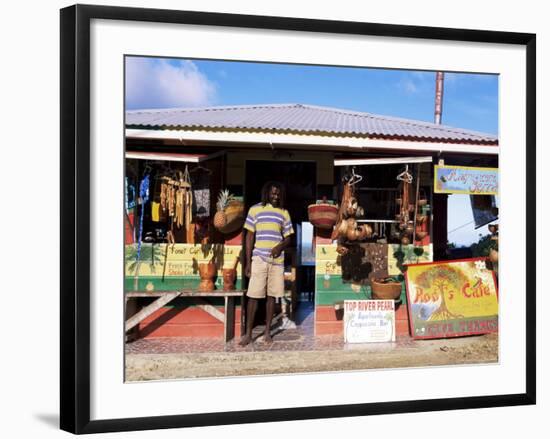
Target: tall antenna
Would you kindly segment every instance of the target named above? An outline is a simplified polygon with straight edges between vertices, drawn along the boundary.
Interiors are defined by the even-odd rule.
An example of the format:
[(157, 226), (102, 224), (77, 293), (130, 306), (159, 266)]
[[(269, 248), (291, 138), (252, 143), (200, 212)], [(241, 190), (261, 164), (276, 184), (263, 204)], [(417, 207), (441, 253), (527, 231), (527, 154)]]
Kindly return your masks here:
[(444, 78), (444, 72), (436, 72), (436, 78), (435, 101), (435, 108), (434, 123), (439, 125), (441, 122), (442, 113), (443, 105), (443, 100)]

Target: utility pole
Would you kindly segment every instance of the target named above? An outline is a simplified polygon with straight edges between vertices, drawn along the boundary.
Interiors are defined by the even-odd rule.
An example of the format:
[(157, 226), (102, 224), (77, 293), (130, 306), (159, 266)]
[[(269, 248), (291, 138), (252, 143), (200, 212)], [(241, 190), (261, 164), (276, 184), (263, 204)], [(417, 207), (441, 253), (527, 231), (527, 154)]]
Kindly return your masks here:
[(435, 108), (434, 123), (439, 125), (441, 122), (442, 113), (443, 105), (443, 100), (444, 78), (444, 72), (436, 72), (436, 78), (435, 101)]

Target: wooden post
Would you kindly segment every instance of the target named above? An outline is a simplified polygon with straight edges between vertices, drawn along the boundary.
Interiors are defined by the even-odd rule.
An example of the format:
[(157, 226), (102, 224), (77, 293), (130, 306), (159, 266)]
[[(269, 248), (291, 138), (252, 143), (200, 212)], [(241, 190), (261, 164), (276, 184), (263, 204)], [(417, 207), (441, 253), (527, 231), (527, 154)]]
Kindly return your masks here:
[(433, 205), (432, 207), (433, 221), (432, 225), (433, 229), (433, 253), (434, 261), (445, 260), (447, 259), (446, 251), (447, 249), (447, 243), (448, 235), (447, 237), (448, 194), (435, 193), (433, 196)]
[(224, 341), (227, 342), (234, 338), (235, 334), (235, 327), (234, 323), (235, 317), (235, 297), (231, 296), (225, 296), (225, 310), (224, 315), (225, 313), (224, 330)]

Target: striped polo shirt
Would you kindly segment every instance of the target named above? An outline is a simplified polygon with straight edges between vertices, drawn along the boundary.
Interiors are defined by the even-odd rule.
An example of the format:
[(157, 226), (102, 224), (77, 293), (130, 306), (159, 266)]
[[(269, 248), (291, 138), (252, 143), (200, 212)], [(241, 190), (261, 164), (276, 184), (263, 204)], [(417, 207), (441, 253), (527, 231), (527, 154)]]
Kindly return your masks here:
[[(265, 206), (259, 203), (250, 208), (244, 226), (245, 229), (256, 234), (253, 252), (253, 256), (260, 256), (265, 262), (270, 257), (271, 251), (274, 247), (284, 239), (294, 233), (289, 213), (284, 209), (273, 207), (269, 202)], [(284, 252), (272, 262), (279, 265), (284, 265)]]

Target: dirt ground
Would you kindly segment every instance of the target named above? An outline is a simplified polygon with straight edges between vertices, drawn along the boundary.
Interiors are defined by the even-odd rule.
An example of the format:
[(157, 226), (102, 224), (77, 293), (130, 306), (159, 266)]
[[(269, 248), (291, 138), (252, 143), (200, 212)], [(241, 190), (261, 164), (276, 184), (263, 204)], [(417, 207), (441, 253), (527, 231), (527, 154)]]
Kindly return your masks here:
[(380, 368), (395, 368), (486, 363), (498, 362), (498, 337), (495, 333), (487, 335), (448, 339), (376, 344), (347, 345), (342, 349), (334, 350), (230, 352), (151, 354), (126, 354), (126, 381), (163, 380), (189, 378), (273, 374), (283, 374), (305, 372), (357, 370)]

